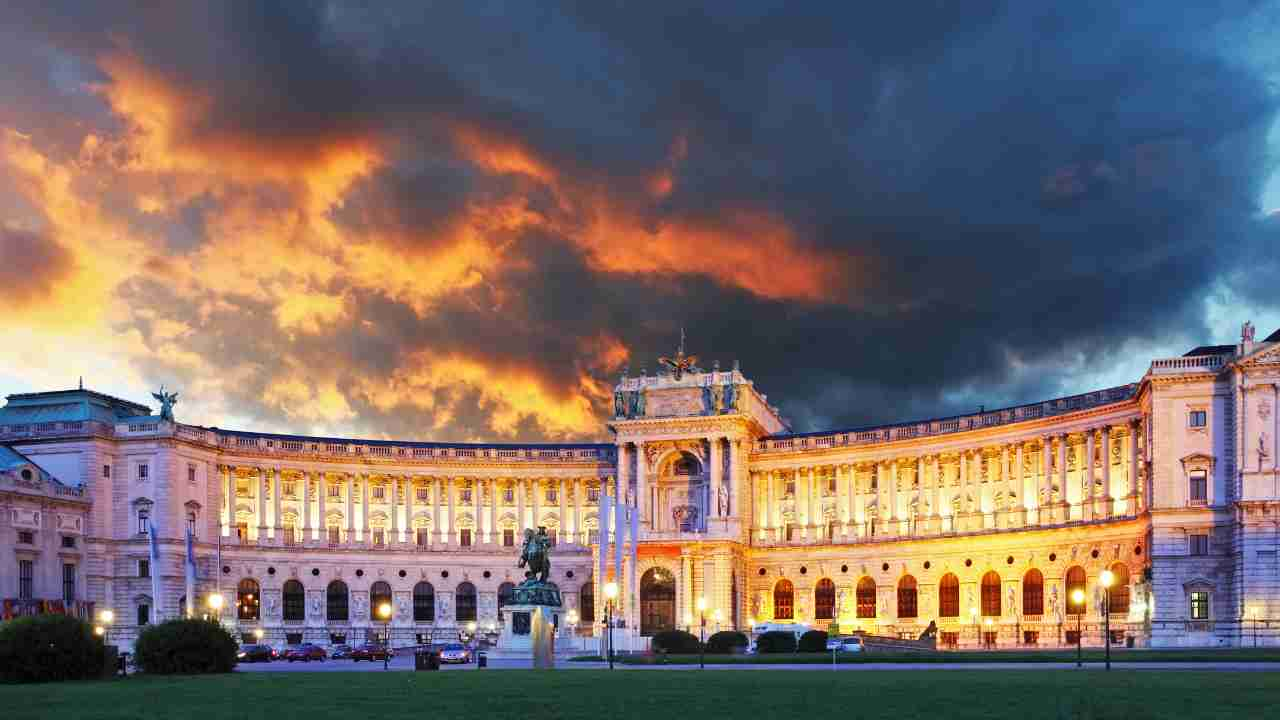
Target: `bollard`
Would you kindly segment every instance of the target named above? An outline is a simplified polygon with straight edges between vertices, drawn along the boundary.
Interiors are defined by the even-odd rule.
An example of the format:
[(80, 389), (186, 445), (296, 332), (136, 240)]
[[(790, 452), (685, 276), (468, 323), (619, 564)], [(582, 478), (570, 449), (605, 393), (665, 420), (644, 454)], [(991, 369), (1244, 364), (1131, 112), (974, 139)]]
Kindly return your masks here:
[(477, 668), (487, 668), (487, 654), (482, 652), (478, 654)]

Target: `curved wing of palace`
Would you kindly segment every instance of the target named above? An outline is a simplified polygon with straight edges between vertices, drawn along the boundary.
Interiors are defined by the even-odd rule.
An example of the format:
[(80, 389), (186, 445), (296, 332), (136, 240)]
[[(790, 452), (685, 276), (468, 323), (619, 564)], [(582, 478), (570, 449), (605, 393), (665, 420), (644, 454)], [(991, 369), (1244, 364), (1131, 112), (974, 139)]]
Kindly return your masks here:
[[(1113, 642), (1145, 646), (1238, 644), (1261, 624), (1270, 642), (1280, 642), (1280, 582), (1275, 527), (1280, 508), (1277, 454), (1280, 332), (1256, 343), (1249, 331), (1237, 345), (1199, 347), (1181, 358), (1157, 359), (1135, 384), (971, 415), (835, 431), (797, 434), (741, 371), (690, 367), (659, 376), (625, 377), (616, 385), (608, 444), (473, 444), (324, 438), (236, 431), (182, 424), (129, 401), (82, 389), (10, 395), (0, 414), (0, 500), (8, 532), (0, 533), (0, 595), (5, 615), (65, 611), (95, 618), (112, 609), (111, 641), (129, 644), (142, 624), (181, 615), (192, 592), (198, 613), (217, 615), (238, 634), (276, 644), (360, 642), (387, 634), (394, 645), (417, 645), (480, 635), (503, 648), (520, 644), (520, 622), (503, 610), (524, 574), (516, 566), (525, 529), (547, 528), (563, 607), (558, 641), (564, 649), (586, 647), (606, 616), (604, 584), (617, 582), (615, 645), (640, 649), (654, 632), (672, 628), (753, 629), (788, 624), (898, 638), (919, 638), (934, 623), (943, 648), (1074, 645), (1077, 623), (1089, 643), (1101, 643), (1105, 608)], [(185, 580), (187, 531), (193, 534), (194, 582)]]

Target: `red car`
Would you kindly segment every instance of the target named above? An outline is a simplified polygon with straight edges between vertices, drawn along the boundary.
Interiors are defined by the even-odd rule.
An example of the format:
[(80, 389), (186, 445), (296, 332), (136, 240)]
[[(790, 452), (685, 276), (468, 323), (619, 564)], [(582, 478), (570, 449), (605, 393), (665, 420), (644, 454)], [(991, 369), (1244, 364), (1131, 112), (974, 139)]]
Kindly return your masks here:
[(378, 661), (394, 657), (394, 650), (380, 644), (365, 644), (353, 649), (350, 654), (352, 661), (368, 660), (371, 661)]
[(289, 662), (299, 661), (308, 662), (312, 660), (324, 661), (327, 657), (327, 653), (322, 647), (312, 644), (303, 644), (291, 646), (285, 651), (284, 657)]

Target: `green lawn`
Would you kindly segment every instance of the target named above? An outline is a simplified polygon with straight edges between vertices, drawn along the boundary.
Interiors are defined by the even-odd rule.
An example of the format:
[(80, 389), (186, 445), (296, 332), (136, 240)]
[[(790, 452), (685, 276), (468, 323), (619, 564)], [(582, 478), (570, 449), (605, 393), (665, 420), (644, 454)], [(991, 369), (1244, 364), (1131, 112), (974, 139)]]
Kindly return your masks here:
[(102, 682), (0, 687), (0, 704), (8, 720), (155, 719), (191, 718), (233, 720), (299, 718), (307, 719), (488, 718), (611, 720), (629, 718), (671, 720), (799, 718), (891, 718), (895, 720), (964, 718), (1033, 720), (1071, 718), (1142, 720), (1148, 718), (1261, 718), (1274, 711), (1280, 692), (1280, 676), (1274, 673), (1095, 671), (987, 671), (845, 672), (745, 670), (729, 671), (595, 670), (527, 671), (472, 670), (434, 673), (239, 673), (214, 677), (141, 678)]
[[(960, 651), (929, 653), (838, 653), (836, 660), (841, 664), (876, 663), (982, 663), (1005, 662), (1045, 663), (1076, 662), (1076, 650), (1048, 651)], [(1280, 662), (1280, 648), (1240, 648), (1219, 650), (1207, 649), (1167, 650), (1112, 650), (1113, 662)], [(832, 660), (830, 653), (798, 653), (792, 654), (736, 655), (705, 655), (707, 664), (830, 664)], [(651, 655), (617, 656), (614, 661), (626, 664), (699, 664), (699, 654), (669, 655), (664, 659)], [(1101, 663), (1104, 659), (1104, 650), (1085, 649), (1083, 655), (1086, 663)], [(586, 655), (573, 658), (574, 661), (602, 661), (599, 656)]]

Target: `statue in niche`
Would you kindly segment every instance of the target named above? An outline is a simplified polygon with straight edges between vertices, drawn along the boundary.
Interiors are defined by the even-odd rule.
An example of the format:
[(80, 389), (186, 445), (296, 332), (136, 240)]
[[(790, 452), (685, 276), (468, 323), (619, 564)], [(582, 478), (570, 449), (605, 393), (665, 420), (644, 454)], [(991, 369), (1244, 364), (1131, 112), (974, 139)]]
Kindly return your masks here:
[(1258, 447), (1257, 451), (1259, 460), (1259, 471), (1261, 471), (1266, 460), (1270, 457), (1267, 443), (1268, 437), (1266, 432), (1261, 432), (1259, 436)]
[(1049, 615), (1056, 618), (1058, 623), (1062, 623), (1062, 618), (1059, 607), (1058, 598), (1058, 589), (1055, 584), (1051, 589), (1049, 595)]
[(724, 386), (719, 384), (711, 385), (711, 410), (712, 414), (721, 414), (724, 410)]
[(158, 393), (152, 393), (153, 398), (161, 403), (160, 420), (174, 422), (173, 410), (173, 406), (177, 404), (179, 394), (175, 392), (166, 392), (165, 387), (162, 385)]
[(626, 407), (624, 391), (618, 390), (614, 392), (614, 413), (615, 417), (623, 417), (626, 413)]
[(738, 400), (737, 385), (729, 383), (723, 386), (724, 392), (723, 408), (725, 412), (735, 411), (739, 409), (737, 406)]
[(702, 399), (702, 405), (704, 414), (715, 414), (714, 402), (712, 396), (712, 385), (703, 385), (701, 389)]
[(1009, 585), (1007, 593), (1007, 608), (1006, 612), (1011, 615), (1017, 615), (1016, 602), (1017, 598), (1015, 589), (1013, 585)]
[(643, 388), (636, 392), (636, 415), (642, 417), (646, 414), (646, 402), (645, 389)]
[(717, 493), (718, 508), (717, 513), (721, 516), (727, 516), (729, 512), (729, 501), (728, 492), (725, 486), (721, 483)]
[(627, 412), (625, 413), (626, 417), (634, 417), (639, 414), (640, 392), (638, 391), (632, 391), (624, 394), (627, 396)]

